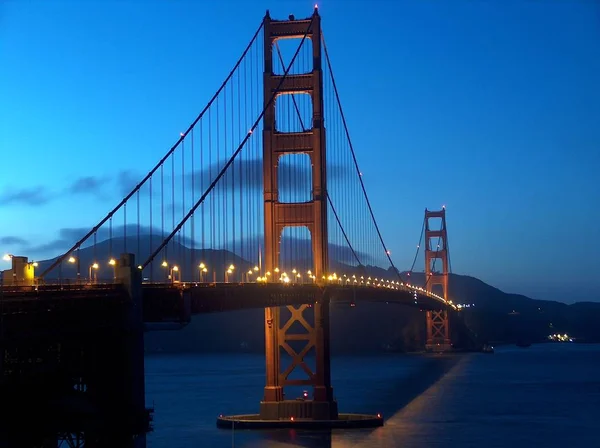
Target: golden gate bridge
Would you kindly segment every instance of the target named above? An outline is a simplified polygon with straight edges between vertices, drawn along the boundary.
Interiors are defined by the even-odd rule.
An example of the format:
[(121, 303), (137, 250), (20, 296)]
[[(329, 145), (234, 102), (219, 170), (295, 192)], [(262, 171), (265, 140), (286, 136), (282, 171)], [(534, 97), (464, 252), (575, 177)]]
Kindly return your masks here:
[[(457, 308), (447, 295), (450, 266), (445, 209), (426, 212), (413, 264), (405, 276), (394, 264), (374, 214), (347, 125), (317, 8), (308, 19), (273, 20), (268, 12), (234, 66), (205, 107), (164, 156), (103, 219), (59, 257), (49, 261), (33, 262), (24, 257), (10, 256), (13, 268), (3, 272), (1, 297), (4, 383), (36, 369), (22, 363), (22, 338), (35, 339), (30, 349), (69, 374), (83, 390), (114, 398), (116, 389), (132, 415), (145, 415), (143, 376), (143, 330), (159, 324), (189, 322), (193, 314), (248, 308), (265, 308), (266, 383), (259, 413), (253, 418), (219, 418), (220, 425), (268, 422), (272, 425), (300, 425), (321, 422), (327, 426), (350, 426), (353, 417), (338, 412), (330, 377), (329, 306), (333, 302), (381, 301), (417, 307), (426, 312), (428, 350), (450, 351), (449, 313)], [(111, 359), (113, 373), (101, 372), (113, 380), (100, 379), (72, 353), (92, 350), (94, 335), (104, 331), (102, 338), (114, 342), (125, 340), (120, 358), (105, 346), (95, 349), (97, 359)], [(414, 285), (410, 279), (421, 247), (425, 254), (425, 282)], [(293, 386), (313, 388), (306, 400), (288, 400), (284, 389)], [(382, 416), (362, 416), (358, 424), (383, 425)], [(377, 157), (376, 148), (364, 148), (365, 155)], [(441, 221), (438, 229), (431, 225), (433, 219)], [(314, 367), (306, 362), (312, 355)]]

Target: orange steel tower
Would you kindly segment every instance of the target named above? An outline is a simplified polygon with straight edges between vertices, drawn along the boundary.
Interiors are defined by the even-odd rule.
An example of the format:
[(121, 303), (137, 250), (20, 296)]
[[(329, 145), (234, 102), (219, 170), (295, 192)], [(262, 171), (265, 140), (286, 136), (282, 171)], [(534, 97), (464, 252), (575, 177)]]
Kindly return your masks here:
[[(442, 210), (436, 211), (425, 210), (425, 271), (426, 291), (433, 292), (434, 285), (441, 285), (443, 292), (443, 298), (448, 301), (448, 275), (449, 271), (448, 256), (447, 236), (445, 212), (445, 206)], [(432, 311), (427, 311), (427, 334), (426, 349), (433, 351), (447, 351), (451, 349), (451, 345), (449, 335), (449, 323), (447, 309)], [(430, 230), (430, 218), (441, 218), (441, 228), (438, 230)], [(434, 272), (432, 264), (439, 259), (442, 265), (442, 273)], [(433, 243), (431, 239), (438, 239)]]
[[(268, 12), (264, 20), (264, 100), (266, 111), (264, 116), (263, 139), (264, 210), (265, 222), (265, 270), (274, 273), (275, 268), (279, 266), (280, 240), (284, 228), (290, 226), (306, 226), (311, 233), (314, 273), (318, 282), (328, 269), (325, 129), (323, 123), (323, 113), (321, 53), (321, 22), (316, 8), (313, 17), (308, 19), (279, 21), (271, 19)], [(330, 377), (329, 318), (329, 300), (325, 293), (315, 297), (312, 305), (286, 306), (292, 317), (283, 322), (279, 307), (265, 308), (266, 382), (259, 415), (264, 419), (305, 418), (328, 420), (338, 418), (337, 404), (334, 400)], [(312, 127), (304, 132), (280, 132), (276, 129), (275, 112), (277, 101), (269, 103), (270, 97), (280, 84), (282, 75), (275, 75), (273, 69), (273, 46), (277, 40), (287, 38), (301, 39), (304, 35), (312, 41), (313, 61), (312, 71), (305, 74), (287, 74), (276, 96), (301, 93), (310, 95), (313, 106)], [(278, 181), (279, 158), (287, 154), (308, 154), (312, 165), (312, 197), (309, 202), (297, 203), (279, 202)], [(313, 398), (304, 400), (284, 399), (284, 386), (313, 386)], [(313, 373), (303, 359), (311, 348), (315, 351), (316, 367)], [(283, 372), (281, 366), (281, 351), (290, 355), (292, 362)], [(290, 379), (290, 374), (297, 369), (306, 373), (307, 379)], [(289, 341), (306, 341), (305, 347), (297, 353)], [(307, 310), (314, 310), (314, 325), (310, 324), (303, 314)], [(302, 334), (292, 333), (289, 329), (299, 324), (303, 330)]]

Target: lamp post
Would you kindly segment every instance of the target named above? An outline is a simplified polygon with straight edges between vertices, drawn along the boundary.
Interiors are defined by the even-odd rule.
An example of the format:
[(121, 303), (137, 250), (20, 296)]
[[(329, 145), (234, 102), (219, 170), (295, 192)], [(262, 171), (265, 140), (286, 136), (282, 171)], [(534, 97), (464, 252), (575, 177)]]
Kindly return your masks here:
[(68, 258), (68, 262), (72, 264), (76, 264), (76, 281), (78, 285), (80, 282), (80, 258), (78, 257), (71, 256)]
[(231, 263), (225, 273), (225, 282), (228, 283), (229, 281), (229, 275), (233, 274), (234, 270), (235, 270), (235, 266), (232, 264)]
[(113, 283), (116, 279), (116, 260), (113, 258), (111, 258), (108, 263), (109, 263), (110, 267), (111, 265), (113, 269)]
[(171, 268), (170, 272), (170, 276), (172, 284), (173, 283), (175, 283), (175, 276), (179, 271), (179, 269), (177, 265), (175, 265)]
[(207, 268), (206, 266), (203, 262), (201, 263), (200, 263), (198, 267), (199, 269), (199, 278), (200, 282), (203, 282), (204, 280), (204, 274), (208, 273), (207, 272)]
[[(94, 262), (89, 268), (89, 276), (90, 284), (92, 284), (96, 282), (97, 278), (97, 271), (99, 268), (99, 264), (96, 262)], [(94, 278), (92, 278), (92, 273), (94, 273)]]
[[(168, 268), (168, 264), (166, 260), (165, 260), (161, 263), (161, 267), (166, 268)], [(166, 280), (168, 280), (169, 274), (169, 272), (167, 271), (165, 272), (166, 278)]]

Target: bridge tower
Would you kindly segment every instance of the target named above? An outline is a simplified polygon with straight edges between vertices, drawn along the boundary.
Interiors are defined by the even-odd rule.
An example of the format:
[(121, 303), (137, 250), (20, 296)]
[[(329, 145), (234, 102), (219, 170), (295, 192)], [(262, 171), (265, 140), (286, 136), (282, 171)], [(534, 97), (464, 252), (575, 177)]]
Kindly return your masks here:
[[(436, 211), (425, 210), (425, 279), (427, 292), (433, 292), (434, 285), (441, 285), (444, 299), (448, 301), (448, 285), (449, 271), (447, 237), (445, 213), (445, 206), (442, 210)], [(426, 350), (431, 351), (447, 351), (451, 350), (451, 346), (449, 334), (449, 325), (448, 314), (446, 309), (439, 310), (427, 311), (427, 333)], [(430, 218), (441, 218), (441, 228), (438, 230), (430, 230)], [(443, 268), (441, 272), (433, 272), (433, 262), (440, 260)]]
[[(263, 158), (265, 234), (265, 270), (272, 273), (279, 264), (280, 241), (284, 227), (305, 226), (310, 231), (313, 257), (313, 273), (320, 280), (328, 268), (325, 129), (323, 122), (323, 80), (321, 61), (321, 21), (316, 7), (312, 18), (300, 20), (272, 20), (267, 12), (264, 21), (264, 102), (266, 110), (263, 123)], [(324, 292), (319, 294), (311, 305), (286, 306), (292, 316), (285, 322), (278, 307), (265, 308), (266, 384), (260, 411), (260, 418), (270, 420), (297, 418), (306, 418), (320, 420), (334, 420), (338, 418), (337, 404), (334, 400), (330, 377), (329, 316), (329, 300)], [(312, 126), (310, 130), (292, 133), (277, 131), (275, 116), (277, 97), (274, 102), (268, 102), (279, 85), (282, 76), (273, 73), (273, 46), (278, 39), (295, 38), (300, 42), (304, 34), (312, 42), (313, 62), (312, 72), (304, 74), (288, 74), (276, 95), (304, 93), (310, 95), (313, 107)], [(312, 169), (312, 201), (300, 203), (279, 202), (278, 181), (279, 158), (287, 154), (307, 154), (310, 158)], [(313, 386), (312, 400), (285, 400), (284, 386)], [(304, 357), (313, 347), (316, 359), (316, 369), (313, 373), (304, 361)], [(290, 355), (292, 363), (285, 371), (281, 369), (281, 351)], [(289, 379), (290, 372), (301, 368), (307, 375), (308, 379)], [(306, 341), (306, 346), (299, 352), (292, 348), (290, 341)], [(306, 331), (300, 335), (289, 331), (295, 324), (300, 324)], [(314, 324), (310, 324), (303, 314), (311, 309), (314, 314)]]

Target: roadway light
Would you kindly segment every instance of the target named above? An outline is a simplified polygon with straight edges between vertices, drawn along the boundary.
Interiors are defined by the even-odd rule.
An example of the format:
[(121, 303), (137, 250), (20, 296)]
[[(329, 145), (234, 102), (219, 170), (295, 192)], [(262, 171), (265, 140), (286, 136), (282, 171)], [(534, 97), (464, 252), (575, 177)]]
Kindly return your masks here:
[(178, 266), (174, 266), (173, 269), (174, 272), (178, 272), (179, 270)]
[(76, 258), (74, 256), (70, 256), (68, 260), (69, 263), (74, 263), (76, 262)]
[(259, 271), (259, 267), (257, 266), (255, 266), (254, 269), (254, 271)]
[(201, 270), (205, 268), (206, 267), (204, 263), (202, 261), (199, 265), (199, 269), (201, 269)]
[(110, 264), (108, 265), (115, 266), (116, 264), (116, 260), (113, 258), (111, 258), (108, 263)]
[(163, 261), (161, 264), (162, 267), (168, 267), (168, 265), (167, 261)]
[(3, 257), (3, 260), (6, 261), (10, 261), (12, 259), (13, 255), (9, 254), (5, 254)]
[(99, 268), (99, 264), (96, 262), (93, 263), (93, 264), (89, 266), (89, 271), (88, 275), (90, 283), (91, 284), (95, 279), (91, 278), (93, 277), (92, 272), (94, 270), (98, 270)]
[(38, 262), (32, 262), (32, 266), (34, 267), (38, 267)]
[(236, 267), (232, 264), (230, 264), (229, 267), (230, 270), (234, 270), (235, 268)]

